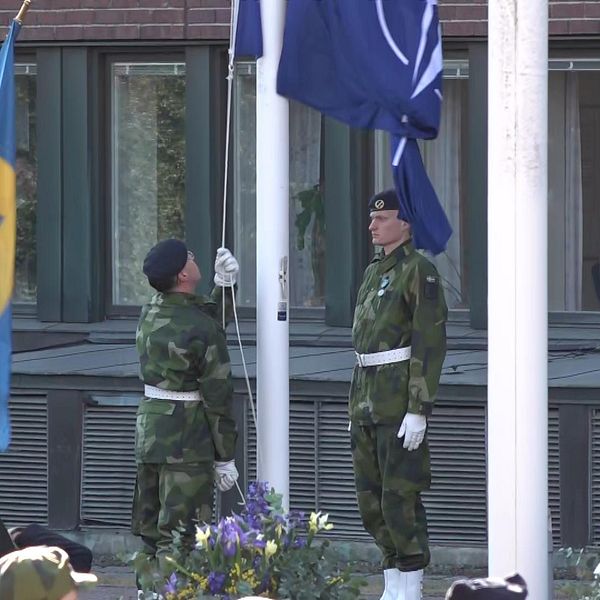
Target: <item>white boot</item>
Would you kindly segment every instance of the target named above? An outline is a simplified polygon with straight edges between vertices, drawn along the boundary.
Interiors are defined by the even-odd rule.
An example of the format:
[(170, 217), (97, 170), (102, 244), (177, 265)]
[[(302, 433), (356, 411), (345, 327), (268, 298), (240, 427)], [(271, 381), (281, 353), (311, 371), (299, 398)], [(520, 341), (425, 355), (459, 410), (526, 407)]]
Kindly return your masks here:
[(137, 595), (137, 600), (146, 600), (150, 599), (155, 600), (163, 600), (163, 596), (155, 592), (148, 592), (146, 593), (142, 590), (138, 590)]
[(419, 571), (404, 572), (400, 572), (399, 593), (395, 600), (422, 600), (422, 590), (423, 570), (417, 570)]
[(398, 600), (402, 573), (396, 568), (384, 569), (384, 581), (385, 585), (383, 593), (379, 600)]

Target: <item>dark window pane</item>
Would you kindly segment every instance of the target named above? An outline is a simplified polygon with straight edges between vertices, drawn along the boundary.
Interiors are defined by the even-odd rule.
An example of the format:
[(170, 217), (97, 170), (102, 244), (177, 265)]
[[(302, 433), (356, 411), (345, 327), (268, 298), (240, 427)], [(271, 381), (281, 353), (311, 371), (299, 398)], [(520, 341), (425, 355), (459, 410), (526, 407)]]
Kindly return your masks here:
[(598, 167), (600, 156), (600, 73), (595, 71), (559, 70), (560, 64), (552, 63), (549, 78), (548, 222), (548, 303), (550, 311), (600, 311), (600, 238), (598, 234), (600, 219), (600, 177)]
[(17, 222), (15, 287), (14, 301), (18, 303), (33, 304), (36, 300), (37, 289), (36, 248), (37, 171), (36, 124), (36, 66), (29, 64), (16, 64), (16, 136)]
[[(325, 303), (325, 226), (321, 179), (321, 127), (322, 121), (320, 113), (296, 102), (290, 102), (289, 200), (290, 204), (289, 223), (290, 247), (289, 251), (290, 303), (292, 307), (323, 307)], [(234, 177), (235, 182), (234, 221), (234, 247), (241, 264), (238, 299), (242, 306), (256, 306), (256, 174), (256, 83), (253, 65), (243, 64), (238, 67), (236, 80), (234, 113), (235, 133)]]
[(151, 290), (141, 270), (144, 255), (158, 240), (170, 237), (184, 238), (185, 168), (185, 65), (177, 63), (114, 63), (112, 67), (112, 152), (112, 251), (113, 255), (112, 300), (114, 305), (138, 305), (144, 302)]

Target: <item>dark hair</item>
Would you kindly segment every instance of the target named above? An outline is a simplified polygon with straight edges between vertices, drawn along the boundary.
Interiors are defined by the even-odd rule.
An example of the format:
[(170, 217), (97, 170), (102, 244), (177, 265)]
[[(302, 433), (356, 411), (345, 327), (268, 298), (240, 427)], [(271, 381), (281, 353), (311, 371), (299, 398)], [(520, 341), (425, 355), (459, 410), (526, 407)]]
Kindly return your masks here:
[(148, 279), (150, 285), (159, 292), (168, 292), (177, 285), (178, 277), (177, 275), (163, 279)]

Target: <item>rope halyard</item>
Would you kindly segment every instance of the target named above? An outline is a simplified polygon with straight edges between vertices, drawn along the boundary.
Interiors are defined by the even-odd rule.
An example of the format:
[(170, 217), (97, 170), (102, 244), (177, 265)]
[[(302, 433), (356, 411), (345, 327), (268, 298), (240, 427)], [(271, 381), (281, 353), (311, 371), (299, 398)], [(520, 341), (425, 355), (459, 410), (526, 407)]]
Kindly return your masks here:
[[(225, 247), (226, 235), (228, 178), (229, 174), (229, 160), (231, 129), (231, 119), (234, 77), (235, 73), (235, 49), (239, 11), (239, 0), (232, 0), (232, 7), (230, 21), (230, 34), (228, 54), (227, 95), (226, 120), (223, 195), (221, 247)], [(257, 471), (260, 463), (260, 445), (256, 411), (241, 336), (237, 311), (235, 290), (231, 276), (229, 281), (232, 299), (235, 327), (242, 363), (249, 401), (256, 434), (256, 449)], [(225, 287), (222, 296), (222, 311), (223, 327), (225, 330)], [(243, 504), (246, 504), (244, 495), (236, 480), (236, 486)]]

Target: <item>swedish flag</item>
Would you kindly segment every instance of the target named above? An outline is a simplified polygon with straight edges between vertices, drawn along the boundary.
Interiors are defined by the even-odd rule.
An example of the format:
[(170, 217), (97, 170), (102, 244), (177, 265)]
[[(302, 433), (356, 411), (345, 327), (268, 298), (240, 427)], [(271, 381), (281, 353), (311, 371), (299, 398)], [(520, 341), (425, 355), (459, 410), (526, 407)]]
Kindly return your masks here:
[(16, 228), (15, 119), (14, 43), (22, 25), (14, 20), (0, 51), (0, 451), (5, 451), (10, 442), (10, 425), (8, 409), (8, 402), (10, 391), (11, 330), (11, 309), (10, 304), (14, 283)]

